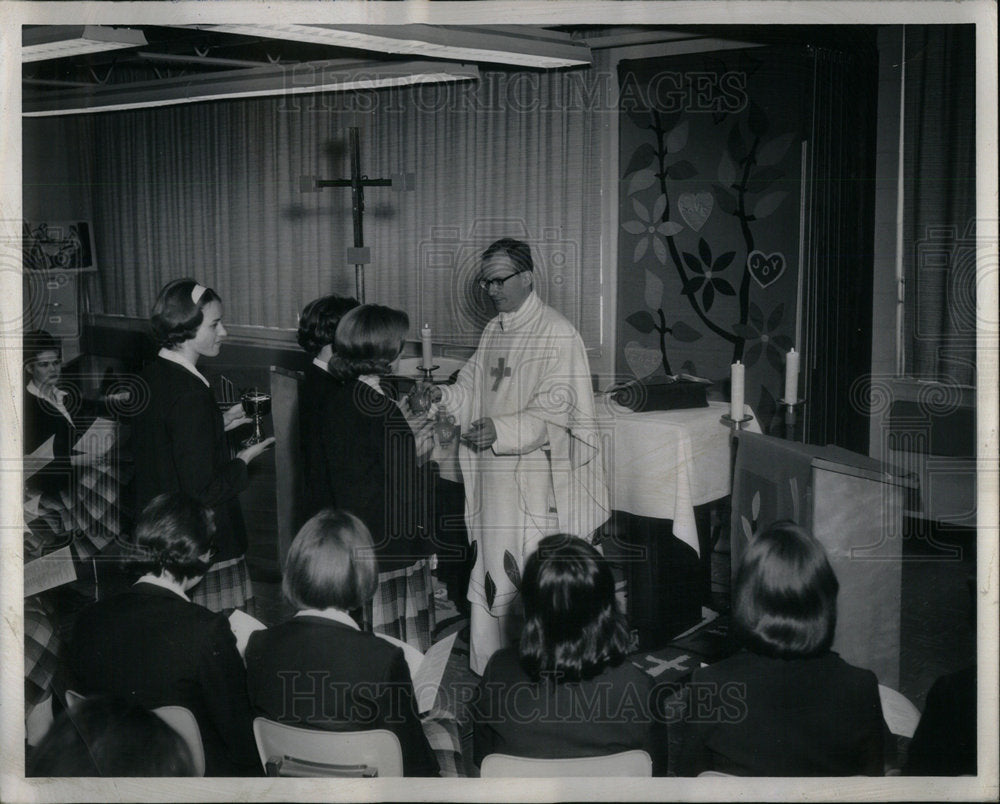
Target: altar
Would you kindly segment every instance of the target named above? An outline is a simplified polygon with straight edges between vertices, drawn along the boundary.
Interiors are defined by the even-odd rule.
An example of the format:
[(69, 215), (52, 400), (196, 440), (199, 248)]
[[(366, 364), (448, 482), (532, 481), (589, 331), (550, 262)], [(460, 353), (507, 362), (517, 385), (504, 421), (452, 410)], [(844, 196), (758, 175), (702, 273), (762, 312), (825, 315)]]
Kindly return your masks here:
[[(698, 554), (702, 553), (695, 518), (695, 507), (726, 497), (731, 491), (732, 459), (730, 444), (732, 429), (721, 420), (729, 411), (729, 403), (711, 402), (707, 407), (634, 413), (601, 395), (596, 401), (596, 411), (604, 441), (604, 458), (612, 509), (644, 517), (673, 520), (673, 535)], [(754, 417), (745, 425), (749, 431), (760, 433), (758, 421)]]
[[(712, 545), (709, 519), (711, 506), (730, 494), (732, 474), (732, 428), (721, 419), (730, 412), (729, 403), (712, 402), (706, 407), (634, 413), (602, 395), (595, 400), (595, 409), (603, 439), (605, 468), (611, 499), (612, 516), (602, 535), (602, 550), (613, 560), (626, 582), (627, 608), (630, 627), (636, 631), (641, 650), (657, 649), (701, 619), (702, 605), (708, 602)], [(761, 432), (755, 417), (744, 426), (752, 432)]]

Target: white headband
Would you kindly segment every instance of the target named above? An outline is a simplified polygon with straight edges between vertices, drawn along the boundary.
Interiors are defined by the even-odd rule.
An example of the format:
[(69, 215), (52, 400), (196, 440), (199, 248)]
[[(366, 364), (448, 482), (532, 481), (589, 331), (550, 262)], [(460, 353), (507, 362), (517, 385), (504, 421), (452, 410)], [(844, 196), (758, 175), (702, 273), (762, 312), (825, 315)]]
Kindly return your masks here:
[(191, 291), (191, 299), (194, 304), (198, 304), (200, 299), (206, 290), (206, 287), (198, 283), (195, 283)]

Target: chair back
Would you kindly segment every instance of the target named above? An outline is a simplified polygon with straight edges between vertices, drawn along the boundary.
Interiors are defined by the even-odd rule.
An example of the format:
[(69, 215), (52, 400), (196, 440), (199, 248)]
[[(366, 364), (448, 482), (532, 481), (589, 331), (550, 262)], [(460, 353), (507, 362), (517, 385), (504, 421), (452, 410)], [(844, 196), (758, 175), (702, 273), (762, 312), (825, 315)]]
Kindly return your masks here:
[(365, 731), (339, 732), (296, 727), (257, 717), (253, 724), (254, 735), (262, 765), (272, 775), (319, 776), (360, 776), (403, 777), (402, 749), (399, 740), (393, 732), (383, 729)]
[[(205, 776), (205, 756), (203, 743), (198, 724), (196, 719), (191, 711), (185, 707), (173, 705), (167, 705), (150, 710), (182, 737), (190, 752), (193, 764), (194, 776)], [(67, 710), (71, 712), (87, 698), (74, 690), (66, 690), (65, 697)]]
[(187, 745), (192, 757), (195, 776), (204, 776), (206, 763), (203, 743), (198, 724), (196, 719), (191, 711), (185, 707), (173, 705), (168, 705), (155, 708), (151, 711), (179, 734)]
[(648, 777), (652, 775), (652, 763), (649, 754), (642, 750), (631, 750), (604, 756), (551, 759), (542, 759), (496, 754), (487, 755), (481, 763), (480, 776), (484, 778), (510, 778), (514, 777), (531, 778), (576, 777)]
[(288, 550), (300, 524), (304, 483), (300, 445), (299, 416), (299, 390), (304, 374), (277, 366), (270, 366), (270, 384), (272, 403), (271, 413), (275, 438), (277, 541), (279, 567), (283, 570)]

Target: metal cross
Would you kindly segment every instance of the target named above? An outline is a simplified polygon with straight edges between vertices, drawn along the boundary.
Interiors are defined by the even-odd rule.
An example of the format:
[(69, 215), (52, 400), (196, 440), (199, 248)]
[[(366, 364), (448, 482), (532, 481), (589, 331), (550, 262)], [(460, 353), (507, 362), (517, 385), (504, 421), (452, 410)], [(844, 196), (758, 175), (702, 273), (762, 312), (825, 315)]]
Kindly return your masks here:
[(354, 246), (347, 249), (347, 262), (355, 265), (356, 292), (359, 302), (365, 303), (364, 282), (364, 265), (371, 262), (370, 248), (364, 246), (363, 222), (364, 204), (364, 187), (390, 187), (394, 190), (412, 190), (412, 174), (393, 174), (391, 178), (371, 179), (361, 174), (360, 161), (360, 129), (356, 127), (349, 127), (350, 141), (351, 177), (347, 179), (321, 179), (303, 176), (300, 180), (300, 191), (308, 192), (329, 187), (351, 187), (352, 195), (352, 212), (354, 235)]

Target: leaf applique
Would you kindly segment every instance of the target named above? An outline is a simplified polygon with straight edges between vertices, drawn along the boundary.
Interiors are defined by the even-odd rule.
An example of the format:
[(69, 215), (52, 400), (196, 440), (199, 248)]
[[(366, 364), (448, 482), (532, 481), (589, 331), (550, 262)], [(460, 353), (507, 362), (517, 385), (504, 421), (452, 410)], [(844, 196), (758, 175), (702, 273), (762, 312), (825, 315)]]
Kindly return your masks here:
[(486, 601), (491, 611), (495, 597), (496, 591), (496, 586), (488, 571), (485, 577), (485, 584), (484, 582)]
[(760, 493), (758, 491), (754, 493), (751, 504), (752, 519), (756, 522), (759, 518), (760, 508)]
[(648, 143), (642, 143), (633, 154), (623, 174), (625, 176), (641, 169), (649, 167), (654, 161), (656, 157), (656, 152), (652, 145)]
[(470, 544), (470, 555), (469, 564), (470, 568), (475, 566), (478, 558), (478, 541), (472, 540)]
[(653, 331), (656, 327), (655, 322), (650, 313), (644, 310), (640, 310), (630, 315), (626, 318), (626, 322), (640, 332), (646, 334)]
[(749, 520), (743, 515), (741, 515), (741, 521), (744, 533), (748, 542), (752, 541), (753, 537), (753, 532)]
[(503, 559), (504, 569), (506, 574), (515, 588), (519, 590), (521, 585), (521, 577), (519, 568), (516, 560), (509, 550), (505, 550)]

